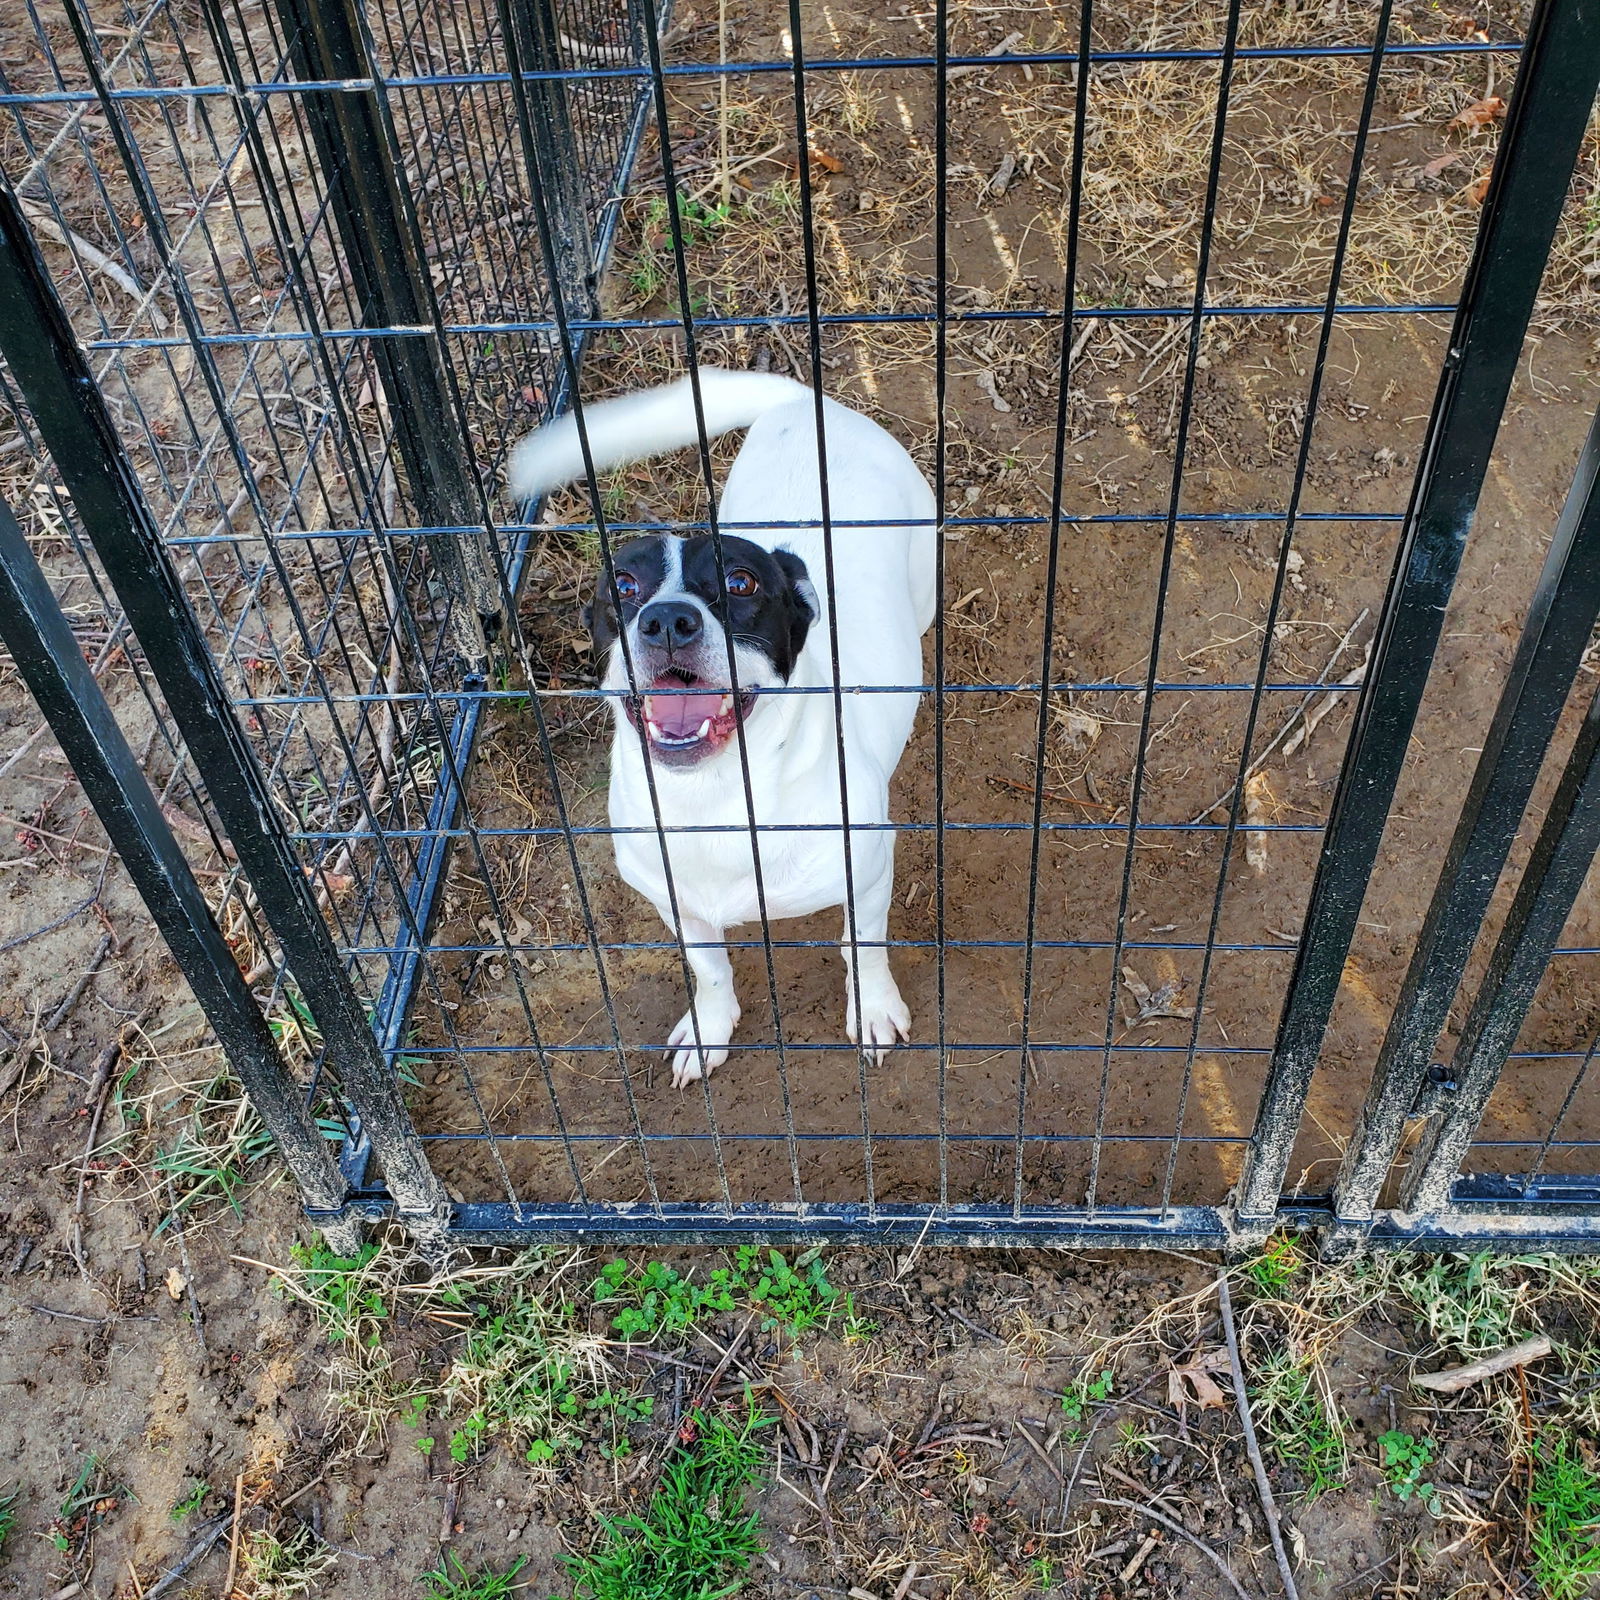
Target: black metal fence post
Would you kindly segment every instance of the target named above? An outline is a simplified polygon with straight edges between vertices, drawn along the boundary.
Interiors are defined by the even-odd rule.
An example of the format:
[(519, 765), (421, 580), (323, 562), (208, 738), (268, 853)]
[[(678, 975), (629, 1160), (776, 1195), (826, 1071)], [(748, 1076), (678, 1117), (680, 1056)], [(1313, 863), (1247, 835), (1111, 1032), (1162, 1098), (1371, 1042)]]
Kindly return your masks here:
[(341, 1085), (359, 1112), (397, 1207), (424, 1240), (440, 1231), (449, 1203), (431, 1168), (298, 860), (160, 536), (158, 529), (9, 185), (0, 181), (0, 347), (145, 654), (216, 809), (340, 1076)]
[[(529, 128), (537, 160), (528, 182), (541, 185), (554, 248), (554, 268), (566, 316), (570, 319), (586, 318), (595, 314), (596, 267), (583, 187), (583, 171), (572, 121), (569, 80), (524, 76)], [(553, 0), (515, 0), (508, 10), (516, 36), (514, 58), (523, 74), (562, 71), (561, 34)]]
[[(1335, 1209), (1339, 1220), (1360, 1222), (1370, 1218), (1432, 1066), (1434, 1052), (1559, 719), (1600, 615), (1600, 417), (1597, 413), (1534, 594), (1529, 613), (1379, 1055), (1361, 1117), (1335, 1184)], [(1490, 1061), (1480, 1052), (1473, 1069), (1480, 1076)]]
[(1600, 9), (1590, 0), (1542, 0), (1532, 17), (1444, 367), (1401, 540), (1303, 923), (1303, 932), (1245, 1165), (1233, 1199), (1236, 1217), (1245, 1228), (1267, 1227), (1276, 1213), (1305, 1101), (1360, 913), (1546, 261), (1600, 79)]
[[(334, 80), (337, 90), (308, 94), (303, 102), (365, 326), (384, 331), (370, 343), (387, 402), (411, 498), (425, 527), (454, 530), (484, 526), (484, 508), (471, 461), (470, 447), (458, 423), (419, 222), (382, 107), (378, 71), (357, 8), (340, 0), (275, 0), (297, 75), (304, 80)], [(481, 681), (488, 672), (488, 642), (498, 631), (503, 599), (486, 532), (450, 531), (426, 536), (435, 567), (453, 594), (449, 627), (467, 681)]]
[(1454, 1090), (1425, 1129), (1400, 1185), (1399, 1205), (1405, 1212), (1428, 1215), (1446, 1208), (1466, 1154), (1537, 991), (1542, 976), (1600, 845), (1600, 694), (1595, 693), (1485, 974), (1468, 1014), (1453, 1061)]
[(348, 1188), (296, 1082), (284, 1064), (271, 1031), (230, 950), (138, 764), (11, 510), (0, 502), (0, 634), (230, 1061), (300, 1188), (309, 1215), (329, 1214), (323, 1226), (334, 1231)]

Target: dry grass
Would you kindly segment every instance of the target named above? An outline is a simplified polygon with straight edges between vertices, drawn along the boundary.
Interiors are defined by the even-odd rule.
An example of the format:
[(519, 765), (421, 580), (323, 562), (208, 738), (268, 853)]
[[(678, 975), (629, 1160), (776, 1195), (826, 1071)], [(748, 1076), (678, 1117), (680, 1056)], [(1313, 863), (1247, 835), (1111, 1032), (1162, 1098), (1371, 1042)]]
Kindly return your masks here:
[[(1207, 297), (1211, 304), (1320, 302), (1326, 294), (1367, 63), (1355, 58), (1239, 61), (1232, 79)], [(1090, 77), (1079, 305), (1086, 307), (1185, 305), (1192, 296), (1220, 73), (1215, 61), (1101, 63)], [(1393, 58), (1386, 66), (1341, 284), (1342, 299), (1399, 305), (1450, 298), (1466, 267), (1479, 215), (1469, 185), (1492, 161), (1498, 125), (1468, 130), (1450, 124), (1466, 105), (1507, 88), (1515, 58), (1483, 56)], [(820, 74), (808, 96), (820, 302), (824, 311), (863, 314), (929, 309), (932, 302), (932, 94), (927, 75)], [(1074, 90), (1064, 69), (989, 68), (951, 84), (950, 217), (956, 257), (987, 261), (974, 281), (952, 283), (953, 306), (1051, 310), (1062, 301)], [(726, 127), (734, 179), (732, 207), (708, 215), (719, 188), (717, 150), (706, 134), (706, 85), (690, 79), (678, 86), (675, 137), (692, 310), (698, 315), (759, 316), (803, 307), (792, 97), (785, 84), (763, 76), (732, 81)], [(832, 383), (924, 432), (931, 419), (931, 339), (924, 328), (887, 324), (830, 331), (825, 342)], [(1540, 326), (1579, 324), (1600, 306), (1600, 128), (1587, 141), (1540, 307)], [(628, 201), (610, 305), (622, 314), (674, 314), (677, 296), (659, 164), (648, 162)], [(951, 344), (958, 368), (989, 373), (1022, 420), (1053, 393), (1057, 335), (1047, 327), (1011, 324), (955, 331)], [(1249, 9), (1238, 42), (1247, 49), (1370, 43), (1374, 6), (1339, 3)], [(1100, 48), (1215, 49), (1220, 42), (1221, 10), (1193, 4), (1149, 12), (1097, 7)], [(1142, 383), (1169, 379), (1182, 359), (1181, 323), (1118, 325), (1095, 327), (1080, 354), (1079, 383), (1139, 361)], [(810, 379), (804, 327), (703, 333), (703, 356), (747, 366), (755, 356)], [(679, 369), (673, 343), (645, 334), (611, 341), (600, 366), (605, 389), (656, 381)], [(1021, 19), (1014, 51), (1060, 52), (1076, 47), (1076, 18), (1048, 11)], [(858, 34), (827, 38), (841, 54), (930, 48), (921, 25), (891, 30), (863, 20)], [(1013, 18), (955, 7), (952, 49), (979, 53), (1012, 36)], [(1450, 17), (1395, 21), (1393, 44), (1449, 37)], [(918, 396), (911, 408), (880, 392), (890, 374), (905, 374)], [(1227, 359), (1233, 324), (1210, 324), (1206, 356)], [(1016, 164), (1003, 198), (990, 185), (1004, 154)]]

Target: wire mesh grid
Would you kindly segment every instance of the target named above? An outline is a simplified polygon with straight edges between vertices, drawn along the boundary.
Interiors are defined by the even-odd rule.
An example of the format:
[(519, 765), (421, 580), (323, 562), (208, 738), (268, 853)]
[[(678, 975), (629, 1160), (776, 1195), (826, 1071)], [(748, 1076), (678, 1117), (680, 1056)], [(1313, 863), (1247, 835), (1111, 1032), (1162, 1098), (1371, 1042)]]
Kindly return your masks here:
[[(654, 5), (348, 7), (399, 199), (424, 322), (376, 327), (315, 126), (342, 91), (296, 65), (292, 6), (98, 7), (30, 10), (27, 50), (4, 61), (5, 162), (61, 284), (188, 590), (436, 1167), (459, 1198), (733, 1209), (753, 1203), (1144, 1207), (1219, 1201), (1238, 1173), (1301, 936), (1301, 920), (1422, 434), (1524, 20), (1512, 11), (1468, 28), (1382, 0), (1319, 14), (1219, 1), (1152, 22), (1106, 2), (1012, 18), (948, 3), (865, 18), (802, 5), (667, 19)], [(578, 615), (621, 542), (652, 532), (737, 536), (713, 508), (733, 440), (510, 509), (500, 488), (508, 446), (570, 397), (582, 357), (588, 394), (632, 389), (712, 364), (785, 370), (885, 421), (924, 467), (937, 503), (939, 596), (923, 684), (854, 686), (925, 697), (886, 828), (900, 851), (887, 946), (914, 1016), (912, 1037), (874, 1068), (844, 1041), (837, 917), (735, 930), (729, 938), (745, 1012), (729, 1064), (680, 1095), (658, 1067), (697, 949), (614, 880), (605, 794), (610, 707)], [(470, 466), (468, 499), (445, 521), (400, 437), (391, 354), (424, 347), (445, 379), (445, 424)], [(1546, 281), (1548, 320), (1581, 318), (1595, 295), (1566, 227)], [(727, 771), (757, 863), (786, 833), (749, 810), (751, 749), (743, 729)], [(277, 950), (235, 884), (240, 950), (256, 984), (282, 982)], [(475, 593), (452, 563), (486, 532), (487, 579)], [(852, 537), (850, 516), (823, 509), (825, 542)], [(1223, 394), (1223, 367), (1270, 373)], [(553, 89), (567, 141), (549, 144)]]

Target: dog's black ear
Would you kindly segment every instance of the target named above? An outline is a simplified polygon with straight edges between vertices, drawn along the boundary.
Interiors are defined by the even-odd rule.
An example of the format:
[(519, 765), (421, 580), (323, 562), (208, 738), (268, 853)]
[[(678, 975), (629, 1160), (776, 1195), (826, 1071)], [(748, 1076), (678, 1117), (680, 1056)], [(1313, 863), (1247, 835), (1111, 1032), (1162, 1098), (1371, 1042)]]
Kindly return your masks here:
[(583, 620), (590, 634), (595, 658), (601, 658), (617, 637), (615, 617), (610, 597), (606, 592), (607, 584), (602, 574), (595, 598), (583, 609)]
[(789, 550), (779, 549), (772, 552), (773, 560), (785, 577), (785, 599), (789, 621), (789, 659), (785, 671), (786, 677), (803, 648), (811, 626), (820, 619), (821, 611), (819, 600), (805, 564), (799, 557)]

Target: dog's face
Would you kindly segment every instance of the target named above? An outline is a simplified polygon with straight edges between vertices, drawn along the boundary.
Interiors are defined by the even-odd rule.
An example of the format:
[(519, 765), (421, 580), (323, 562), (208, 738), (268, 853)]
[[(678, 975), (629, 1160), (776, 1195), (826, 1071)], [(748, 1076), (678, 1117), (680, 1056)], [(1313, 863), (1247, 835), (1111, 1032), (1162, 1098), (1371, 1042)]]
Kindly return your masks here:
[[(610, 585), (602, 575), (588, 621), (597, 654), (612, 651), (604, 682), (608, 688), (629, 688), (628, 660), (637, 691), (620, 699), (621, 713), (648, 736), (652, 759), (677, 769), (693, 766), (724, 749), (756, 706), (761, 688), (787, 683), (820, 607), (803, 562), (788, 550), (769, 551), (734, 535), (721, 537), (721, 566), (709, 534), (685, 538), (654, 536), (634, 541), (612, 553), (619, 616)], [(627, 658), (617, 644), (625, 636)]]

